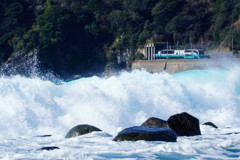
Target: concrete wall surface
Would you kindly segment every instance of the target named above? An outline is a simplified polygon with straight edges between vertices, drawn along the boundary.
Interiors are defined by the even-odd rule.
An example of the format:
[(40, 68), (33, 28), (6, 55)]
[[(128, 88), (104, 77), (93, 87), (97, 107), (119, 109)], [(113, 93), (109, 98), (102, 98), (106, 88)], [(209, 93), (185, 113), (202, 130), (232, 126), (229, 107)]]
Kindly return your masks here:
[(160, 72), (165, 71), (169, 73), (174, 73), (188, 70), (201, 69), (212, 69), (216, 68), (223, 69), (228, 69), (232, 67), (237, 64), (239, 65), (240, 63), (240, 58), (233, 58), (219, 59), (215, 59), (209, 58), (211, 59), (160, 59), (153, 61), (155, 60), (139, 60), (132, 63), (132, 70), (135, 69), (146, 69), (146, 71), (151, 72)]

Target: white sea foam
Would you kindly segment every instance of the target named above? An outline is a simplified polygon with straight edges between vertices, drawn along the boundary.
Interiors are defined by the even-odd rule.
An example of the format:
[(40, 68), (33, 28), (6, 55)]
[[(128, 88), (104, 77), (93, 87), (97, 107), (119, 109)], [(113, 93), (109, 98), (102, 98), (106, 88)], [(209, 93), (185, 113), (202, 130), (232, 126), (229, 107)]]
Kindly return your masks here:
[[(114, 134), (119, 127), (123, 128), (140, 124), (148, 118), (154, 116), (167, 120), (169, 116), (177, 113), (186, 111), (200, 119), (200, 122), (211, 121), (221, 126), (233, 126), (239, 122), (240, 86), (238, 79), (240, 72), (239, 67), (232, 70), (203, 70), (189, 71), (171, 75), (167, 73), (157, 73), (151, 74), (144, 71), (133, 71), (132, 73), (124, 72), (118, 76), (114, 76), (107, 78), (92, 77), (80, 79), (59, 85), (57, 85), (49, 81), (44, 81), (38, 78), (29, 79), (18, 76), (11, 78), (0, 78), (0, 109), (1, 119), (0, 126), (2, 136), (16, 136), (21, 135), (26, 132), (38, 134), (47, 134), (62, 131), (64, 135), (68, 129), (78, 124), (92, 124), (102, 129), (107, 132)], [(44, 128), (50, 129), (44, 132)]]
[[(194, 158), (192, 159), (207, 158), (206, 154), (210, 154), (210, 158), (225, 158), (231, 156), (236, 158), (239, 151), (235, 148), (240, 147), (240, 143), (236, 141), (238, 134), (224, 135), (225, 133), (234, 132), (240, 132), (239, 121), (240, 123), (240, 111), (239, 107), (240, 101), (240, 68), (236, 67), (229, 70), (198, 70), (188, 71), (171, 75), (165, 72), (151, 74), (145, 71), (124, 72), (117, 76), (113, 76), (106, 78), (93, 77), (87, 78), (83, 78), (69, 82), (64, 82), (60, 85), (49, 81), (45, 81), (38, 78), (25, 78), (18, 76), (10, 78), (0, 78), (0, 147), (2, 148), (0, 152), (0, 158), (10, 159), (39, 158), (67, 158), (71, 159), (126, 158), (145, 158), (152, 159), (168, 157), (174, 159), (178, 157), (185, 159)], [(89, 135), (77, 138), (64, 140), (64, 137), (69, 129), (79, 124), (91, 124), (114, 136), (123, 128), (133, 126), (140, 125), (148, 118), (152, 116), (167, 120), (169, 116), (182, 112), (187, 112), (199, 118), (201, 124), (208, 121), (211, 121), (221, 128), (218, 130), (212, 129), (201, 126), (203, 136), (198, 136), (194, 138), (179, 137), (177, 143), (149, 142), (140, 141), (135, 143), (129, 142), (116, 143), (111, 141), (113, 137), (98, 135)], [(44, 145), (57, 145), (62, 149), (50, 152), (41, 152), (37, 149)], [(54, 138), (33, 138), (35, 135), (54, 134)], [(225, 127), (232, 127), (226, 130)]]

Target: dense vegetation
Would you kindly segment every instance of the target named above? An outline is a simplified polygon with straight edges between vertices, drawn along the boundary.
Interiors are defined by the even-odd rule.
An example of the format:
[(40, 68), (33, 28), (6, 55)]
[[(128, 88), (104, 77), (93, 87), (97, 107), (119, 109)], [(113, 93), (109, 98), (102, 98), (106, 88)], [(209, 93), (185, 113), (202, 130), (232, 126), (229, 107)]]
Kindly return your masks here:
[(131, 47), (131, 61), (136, 58), (136, 51), (139, 45), (143, 45), (147, 41), (163, 42), (168, 41), (172, 44), (181, 43), (197, 43), (206, 42), (209, 44), (216, 44), (231, 48), (231, 42), (233, 41), (235, 53), (240, 49), (240, 0), (137, 0), (34, 0), (1, 0), (0, 5), (0, 62), (4, 62), (18, 51), (28, 53), (34, 50), (39, 51), (38, 55), (44, 66), (50, 68), (56, 72), (61, 74), (62, 71), (69, 72), (77, 72), (82, 73), (101, 68), (100, 66), (111, 65), (116, 63), (116, 55)]

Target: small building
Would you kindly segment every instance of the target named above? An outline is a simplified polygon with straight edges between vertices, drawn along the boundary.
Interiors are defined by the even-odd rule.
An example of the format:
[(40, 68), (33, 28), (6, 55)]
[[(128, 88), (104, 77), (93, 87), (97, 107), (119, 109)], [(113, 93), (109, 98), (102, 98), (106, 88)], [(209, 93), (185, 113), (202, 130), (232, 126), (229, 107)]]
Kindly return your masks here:
[(158, 53), (158, 51), (165, 49), (167, 45), (167, 43), (163, 42), (161, 43), (147, 43), (144, 45), (144, 49), (142, 51), (143, 54), (145, 59), (148, 60), (155, 60), (155, 56), (152, 56)]

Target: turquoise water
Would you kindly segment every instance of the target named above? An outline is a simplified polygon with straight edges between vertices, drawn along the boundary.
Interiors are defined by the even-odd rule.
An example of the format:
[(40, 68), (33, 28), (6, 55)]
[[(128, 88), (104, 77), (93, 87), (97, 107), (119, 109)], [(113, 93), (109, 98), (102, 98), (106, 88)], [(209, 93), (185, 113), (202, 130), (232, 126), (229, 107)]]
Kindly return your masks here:
[(198, 83), (209, 81), (219, 82), (220, 81), (226, 81), (228, 73), (232, 72), (231, 71), (226, 69), (211, 69), (207, 70), (193, 70), (185, 71), (173, 74), (174, 77), (179, 80), (183, 83), (191, 81), (200, 82)]
[[(239, 79), (240, 75), (240, 68), (236, 67), (228, 70), (195, 70), (178, 73), (172, 75), (164, 72), (151, 74), (145, 71), (122, 72), (120, 75), (103, 78), (96, 77), (82, 78), (73, 81), (56, 84), (51, 81), (43, 80), (39, 78), (26, 78), (18, 76), (8, 78), (4, 77), (0, 78), (0, 159), (235, 159), (240, 158), (240, 140), (239, 136), (240, 130), (240, 108), (240, 83)], [(178, 137), (176, 143), (138, 141), (136, 142), (113, 142), (112, 140), (118, 132), (127, 127), (141, 125), (144, 121), (150, 117), (156, 117), (167, 120), (169, 116), (183, 112), (187, 112), (198, 118), (201, 124), (208, 121), (215, 123), (220, 129), (216, 129), (201, 125), (202, 136), (186, 137)], [(103, 130), (103, 132), (97, 133), (93, 133), (71, 139), (64, 138), (69, 129), (78, 124), (91, 124)], [(50, 151), (41, 151), (38, 149), (45, 146), (57, 146), (61, 149)], [(51, 137), (42, 138), (35, 136), (51, 134)]]

